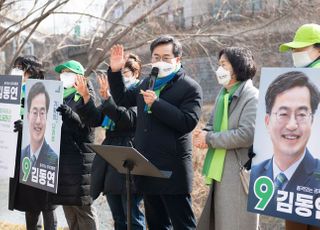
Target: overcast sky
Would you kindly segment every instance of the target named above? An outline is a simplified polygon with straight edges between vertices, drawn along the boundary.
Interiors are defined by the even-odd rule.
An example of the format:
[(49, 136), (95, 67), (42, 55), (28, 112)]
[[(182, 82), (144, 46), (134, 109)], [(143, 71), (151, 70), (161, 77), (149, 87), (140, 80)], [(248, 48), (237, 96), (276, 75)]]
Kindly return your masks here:
[[(44, 33), (51, 34), (55, 33), (57, 34), (61, 33), (65, 33), (72, 29), (81, 16), (77, 15), (53, 14), (55, 15), (51, 15), (41, 23), (39, 27), (39, 31)], [(57, 11), (80, 12), (88, 13), (100, 17), (105, 4), (108, 0), (70, 0), (67, 4), (63, 6)], [(91, 19), (90, 21), (88, 17), (83, 16), (80, 21), (81, 34), (88, 32), (89, 28), (95, 27), (97, 20)], [(18, 6), (19, 12), (16, 11), (16, 14), (20, 15), (24, 15), (32, 7), (34, 0), (21, 0)], [(41, 5), (48, 0), (40, 0), (38, 4)]]

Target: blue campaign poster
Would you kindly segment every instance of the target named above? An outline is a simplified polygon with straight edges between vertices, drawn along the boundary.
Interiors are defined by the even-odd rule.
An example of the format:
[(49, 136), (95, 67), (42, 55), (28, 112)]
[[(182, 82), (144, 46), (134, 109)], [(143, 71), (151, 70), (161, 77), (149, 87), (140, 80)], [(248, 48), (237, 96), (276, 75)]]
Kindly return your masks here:
[(248, 210), (254, 212), (313, 225), (320, 226), (320, 147), (319, 143), (320, 117), (319, 105), (320, 99), (320, 69), (302, 68), (262, 68), (261, 75), (254, 141), (254, 151), (257, 155), (253, 159), (249, 189)]

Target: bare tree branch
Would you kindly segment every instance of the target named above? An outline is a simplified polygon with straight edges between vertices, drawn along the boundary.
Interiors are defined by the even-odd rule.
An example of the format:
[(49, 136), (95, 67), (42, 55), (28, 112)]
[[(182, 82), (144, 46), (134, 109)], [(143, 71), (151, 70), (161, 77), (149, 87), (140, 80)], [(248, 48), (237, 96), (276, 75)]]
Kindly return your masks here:
[(12, 59), (9, 65), (9, 66), (6, 67), (6, 73), (8, 73), (14, 63), (15, 60), (19, 55), (24, 47), (24, 46), (28, 41), (32, 35), (38, 27), (42, 21), (43, 19), (39, 21), (38, 21), (26, 38), (25, 38), (23, 42), (19, 47), (15, 53), (15, 54)]
[(34, 14), (38, 11), (39, 11), (45, 7), (46, 6), (52, 3), (48, 2), (46, 3), (37, 9), (33, 11), (34, 5), (33, 8), (29, 11), (30, 12), (26, 14), (26, 16), (12, 24), (8, 27), (4, 31), (0, 33), (0, 37), (5, 37), (3, 36), (4, 32), (9, 32), (11, 28), (24, 22), (25, 21)]
[(54, 12), (51, 14), (57, 14), (74, 15), (80, 15), (92, 18), (108, 23), (118, 25), (116, 26), (128, 27), (127, 25), (120, 23), (113, 22), (104, 18), (95, 16), (95, 15), (90, 14), (86, 13), (78, 12), (60, 12), (56, 11), (58, 12)]
[[(89, 59), (91, 59), (93, 54), (95, 55), (95, 50), (99, 47), (104, 45), (101, 44), (105, 43), (105, 42), (110, 35), (115, 29), (117, 27), (116, 24), (113, 24), (108, 30), (104, 32), (103, 36), (99, 40), (99, 41), (90, 49), (94, 51), (93, 52), (89, 52)], [(141, 0), (134, 0), (134, 1), (116, 21), (116, 23), (120, 22), (123, 19), (130, 13)]]
[[(107, 11), (106, 9), (108, 2), (105, 3), (105, 6), (104, 11), (106, 12), (103, 12), (103, 19), (105, 20), (107, 19), (109, 15), (113, 10), (119, 2), (121, 0), (115, 1)], [(97, 35), (99, 32), (101, 24), (98, 25), (100, 26), (98, 26), (96, 31), (92, 38), (90, 43), (89, 48), (92, 48), (96, 39)]]
[(137, 19), (127, 28), (121, 32), (115, 37), (110, 41), (104, 41), (101, 50), (102, 48), (101, 52), (96, 52), (96, 50), (94, 50), (94, 56), (91, 56), (90, 62), (88, 64), (85, 75), (89, 75), (92, 71), (92, 70), (96, 68), (106, 57), (107, 53), (112, 46), (116, 43), (120, 41), (121, 38), (125, 36), (125, 35), (139, 24), (149, 15), (161, 6), (166, 2), (169, 0), (161, 0), (148, 11)]
[(50, 15), (54, 10), (63, 5), (67, 3), (70, 0), (63, 0), (65, 1), (61, 2), (60, 1), (53, 7), (46, 12), (42, 14), (38, 17), (33, 20), (29, 23), (28, 23), (16, 31), (11, 33), (10, 34), (10, 35), (5, 38), (3, 38), (0, 42), (0, 47), (4, 46), (8, 40), (9, 42), (9, 40), (14, 37), (21, 32), (28, 28), (32, 25), (36, 23), (37, 23), (37, 21), (41, 20), (41, 21)]
[(210, 66), (213, 72), (214, 71), (217, 69), (213, 66), (215, 65), (213, 64), (211, 59), (210, 56), (209, 52), (208, 51), (203, 45), (201, 42), (197, 41), (196, 41), (198, 45), (202, 48), (206, 55), (208, 59)]
[(0, 12), (2, 8), (6, 0), (0, 0)]

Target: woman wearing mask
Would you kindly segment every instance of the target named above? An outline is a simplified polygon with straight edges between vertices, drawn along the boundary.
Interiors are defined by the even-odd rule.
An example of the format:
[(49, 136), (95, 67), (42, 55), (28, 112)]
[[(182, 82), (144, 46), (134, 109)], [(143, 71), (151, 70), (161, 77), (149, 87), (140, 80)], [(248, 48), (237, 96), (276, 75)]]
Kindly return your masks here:
[[(76, 87), (78, 91), (84, 98), (85, 106), (79, 109), (80, 114), (84, 117), (85, 122), (94, 127), (101, 126), (106, 130), (103, 145), (132, 146), (133, 137), (136, 125), (136, 107), (125, 108), (116, 106), (109, 92), (109, 86), (105, 74), (100, 74), (98, 79), (100, 86), (100, 94), (103, 100), (102, 104), (98, 108), (94, 106), (94, 101), (90, 96), (84, 82), (80, 78), (77, 82)], [(125, 176), (120, 174), (100, 156), (96, 154), (93, 164), (93, 168), (91, 176), (92, 185), (91, 190), (91, 194), (95, 200), (102, 191), (105, 194), (113, 216), (115, 230), (123, 230), (127, 229), (126, 222), (126, 197)], [(128, 89), (138, 83), (138, 79), (141, 72), (141, 61), (136, 55), (130, 54), (122, 70), (123, 82)], [(142, 200), (142, 195), (136, 194), (132, 194), (132, 229), (137, 230), (145, 230), (144, 215), (139, 208)]]
[(218, 230), (222, 229), (235, 230), (255, 230), (258, 226), (257, 215), (247, 212), (247, 197), (242, 186), (239, 174), (239, 163), (243, 164), (248, 161), (248, 148), (253, 144), (256, 110), (258, 99), (258, 91), (253, 85), (251, 80), (257, 72), (251, 51), (245, 48), (235, 47), (229, 47), (220, 51), (218, 57), (219, 63), (219, 67), (216, 72), (218, 83), (223, 86), (216, 100), (215, 106), (210, 119), (204, 130), (196, 129), (194, 132), (194, 145), (199, 148), (209, 148), (204, 163), (203, 173), (205, 177), (205, 181), (211, 188), (207, 202), (198, 225), (198, 229), (214, 229)]
[[(295, 34), (294, 40), (288, 43), (281, 44), (279, 48), (280, 52), (292, 51), (292, 55), (293, 63), (295, 67), (318, 68), (320, 68), (320, 25), (316, 24), (305, 24), (298, 28)], [(320, 230), (320, 228), (315, 226), (308, 225), (287, 220), (286, 221), (286, 230), (297, 230), (295, 229), (304, 230)]]
[(95, 94), (93, 88), (92, 83), (84, 77), (84, 69), (80, 62), (71, 60), (55, 67), (55, 71), (60, 74), (60, 80), (62, 81), (64, 89), (63, 102), (57, 110), (62, 116), (63, 123), (61, 130), (61, 138), (60, 151), (59, 168), (58, 189), (57, 194), (50, 194), (50, 200), (53, 204), (62, 205), (68, 225), (70, 230), (94, 230), (98, 229), (97, 216), (92, 205), (92, 199), (90, 195), (90, 184), (91, 168), (94, 154), (87, 151), (83, 143), (93, 143), (94, 139), (94, 130), (90, 127), (84, 124), (79, 117), (77, 108), (83, 105), (84, 100), (74, 86), (76, 77), (84, 79), (88, 88), (88, 92), (93, 101), (95, 98)]
[[(22, 121), (20, 120), (15, 122), (15, 131), (18, 131), (18, 140), (16, 156), (16, 165), (14, 178), (10, 178), (9, 205), (9, 210), (14, 210), (14, 209), (25, 212), (26, 226), (26, 230), (42, 229), (42, 222), (40, 218), (40, 213), (42, 213), (44, 224), (44, 230), (55, 230), (57, 227), (57, 219), (54, 210), (56, 207), (48, 203), (48, 197), (49, 193), (45, 191), (19, 183), (21, 150), (22, 132)], [(15, 75), (23, 75), (23, 81), (21, 99), (21, 118), (23, 115), (24, 102), (25, 92), (25, 81), (28, 79), (44, 79), (44, 74), (41, 62), (34, 56), (23, 56), (16, 59), (14, 63), (14, 67), (11, 73)]]

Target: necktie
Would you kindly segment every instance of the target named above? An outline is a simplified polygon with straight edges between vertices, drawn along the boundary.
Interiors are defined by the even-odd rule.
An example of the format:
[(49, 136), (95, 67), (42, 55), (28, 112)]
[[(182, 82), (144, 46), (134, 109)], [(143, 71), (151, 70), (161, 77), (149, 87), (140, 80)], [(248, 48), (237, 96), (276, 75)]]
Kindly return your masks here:
[(282, 173), (282, 172), (278, 174), (274, 181), (275, 189), (276, 190), (280, 190), (278, 189), (282, 190), (283, 189), (285, 184), (288, 180), (284, 173)]
[(31, 166), (34, 166), (36, 161), (36, 159), (35, 155), (32, 155), (30, 161), (31, 159)]

